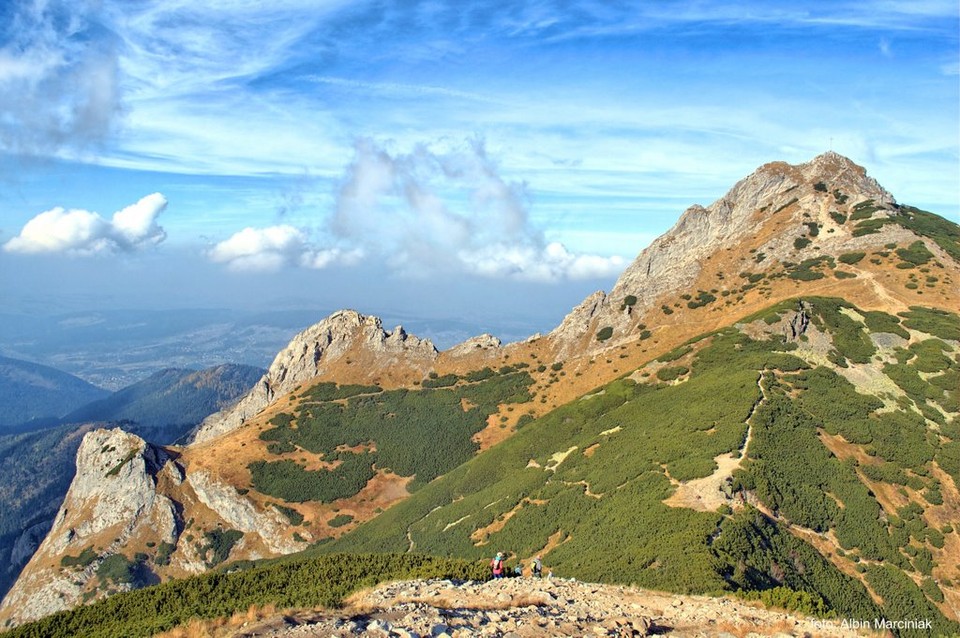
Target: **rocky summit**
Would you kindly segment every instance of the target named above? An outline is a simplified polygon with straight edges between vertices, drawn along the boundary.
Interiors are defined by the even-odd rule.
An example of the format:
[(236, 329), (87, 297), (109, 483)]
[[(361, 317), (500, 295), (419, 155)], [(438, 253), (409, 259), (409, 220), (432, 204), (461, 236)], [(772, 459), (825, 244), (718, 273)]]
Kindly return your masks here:
[(387, 584), (353, 597), (345, 608), (336, 612), (273, 617), (239, 628), (235, 636), (274, 638), (376, 636), (387, 638), (467, 638), (477, 636), (491, 638), (519, 638), (605, 636), (673, 636), (678, 638), (787, 636), (835, 638), (864, 635), (838, 621), (824, 621), (761, 608), (747, 602), (724, 598), (684, 596), (629, 587), (580, 582), (563, 579), (507, 578), (482, 582), (455, 582), (448, 580), (404, 581)]
[(193, 442), (203, 442), (237, 428), (282, 395), (291, 391), (300, 384), (317, 376), (351, 352), (378, 357), (378, 366), (368, 369), (375, 374), (377, 369), (392, 364), (419, 369), (432, 362), (437, 357), (437, 350), (430, 341), (408, 335), (400, 325), (390, 332), (385, 331), (379, 318), (364, 316), (354, 311), (344, 310), (333, 314), (324, 320), (295, 336), (284, 350), (277, 355), (267, 372), (248, 394), (235, 405), (206, 419), (192, 436)]

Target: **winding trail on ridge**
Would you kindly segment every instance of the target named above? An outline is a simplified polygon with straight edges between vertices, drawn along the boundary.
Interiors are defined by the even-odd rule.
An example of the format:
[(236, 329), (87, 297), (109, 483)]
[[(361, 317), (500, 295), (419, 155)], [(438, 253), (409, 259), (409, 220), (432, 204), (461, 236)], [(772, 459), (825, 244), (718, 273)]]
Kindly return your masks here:
[(684, 507), (700, 511), (714, 511), (720, 506), (728, 502), (728, 499), (722, 490), (722, 486), (732, 475), (735, 470), (740, 468), (747, 456), (753, 432), (751, 420), (758, 407), (766, 400), (766, 391), (762, 384), (763, 372), (758, 375), (757, 383), (760, 393), (750, 410), (744, 422), (747, 426), (747, 433), (742, 447), (736, 452), (718, 455), (714, 460), (718, 468), (709, 476), (685, 482), (671, 480), (676, 486), (675, 492), (662, 502), (671, 507)]

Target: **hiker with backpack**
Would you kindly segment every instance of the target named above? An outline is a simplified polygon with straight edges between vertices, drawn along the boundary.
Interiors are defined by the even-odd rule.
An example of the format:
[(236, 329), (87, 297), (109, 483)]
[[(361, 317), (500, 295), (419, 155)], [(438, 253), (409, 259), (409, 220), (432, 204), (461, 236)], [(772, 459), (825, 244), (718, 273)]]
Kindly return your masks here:
[(491, 562), (492, 574), (494, 579), (503, 578), (505, 569), (504, 564), (504, 558), (502, 552), (498, 552)]
[(542, 565), (541, 556), (537, 555), (531, 564), (531, 568), (532, 576), (536, 578), (542, 578)]

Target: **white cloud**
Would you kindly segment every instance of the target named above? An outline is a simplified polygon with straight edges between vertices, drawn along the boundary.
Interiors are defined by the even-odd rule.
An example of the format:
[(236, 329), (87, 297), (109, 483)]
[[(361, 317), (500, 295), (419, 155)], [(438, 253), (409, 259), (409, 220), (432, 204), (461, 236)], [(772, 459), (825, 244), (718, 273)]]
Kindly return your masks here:
[(345, 251), (338, 248), (318, 249), (311, 246), (305, 232), (290, 225), (278, 225), (264, 228), (246, 228), (236, 233), (229, 238), (216, 244), (207, 254), (208, 258), (217, 263), (225, 264), (231, 270), (245, 272), (273, 272), (287, 266), (298, 266), (308, 268), (321, 269), (338, 262), (347, 264), (355, 262), (361, 255), (358, 251)]
[(160, 243), (166, 237), (166, 233), (156, 222), (157, 217), (167, 206), (167, 199), (161, 193), (154, 193), (143, 198), (136, 203), (126, 207), (113, 215), (112, 222), (113, 237), (121, 248), (134, 249), (146, 244), (153, 244)]
[(319, 269), (334, 265), (351, 265), (363, 257), (386, 264), (391, 271), (405, 276), (422, 277), (451, 273), (465, 273), (490, 278), (508, 278), (524, 281), (554, 281), (615, 276), (625, 265), (623, 258), (573, 253), (559, 242), (547, 242), (542, 231), (530, 221), (526, 183), (505, 181), (479, 140), (457, 145), (445, 140), (430, 146), (419, 144), (409, 153), (395, 153), (367, 138), (356, 143), (356, 154), (341, 183), (333, 212), (323, 220), (324, 238), (314, 239), (309, 232), (290, 224), (245, 228), (207, 251), (207, 258), (237, 271), (276, 271), (286, 266)]
[(404, 274), (421, 276), (452, 269), (484, 276), (547, 281), (611, 276), (624, 267), (622, 258), (571, 254), (561, 243), (547, 243), (543, 234), (529, 219), (527, 184), (507, 181), (502, 177), (480, 141), (473, 140), (458, 146), (443, 141), (434, 148), (419, 144), (411, 153), (392, 153), (368, 139), (357, 143), (356, 156), (341, 187), (337, 209), (331, 221), (332, 230), (340, 239), (362, 247), (366, 252), (380, 255)]
[(494, 278), (509, 277), (523, 280), (538, 281), (554, 281), (564, 279), (588, 279), (614, 276), (623, 270), (626, 265), (624, 259), (618, 256), (606, 257), (594, 255), (576, 255), (569, 252), (562, 243), (553, 242), (543, 247), (508, 245), (489, 246), (479, 250), (466, 250), (461, 252), (460, 256), (466, 269), (476, 274)]
[(157, 218), (166, 208), (167, 200), (161, 193), (154, 193), (117, 212), (108, 221), (97, 213), (81, 209), (66, 209), (59, 207), (40, 213), (26, 223), (20, 233), (2, 246), (8, 252), (31, 254), (48, 253), (63, 253), (77, 255), (87, 255), (107, 253), (132, 252), (162, 242), (166, 237), (166, 232), (157, 223)]

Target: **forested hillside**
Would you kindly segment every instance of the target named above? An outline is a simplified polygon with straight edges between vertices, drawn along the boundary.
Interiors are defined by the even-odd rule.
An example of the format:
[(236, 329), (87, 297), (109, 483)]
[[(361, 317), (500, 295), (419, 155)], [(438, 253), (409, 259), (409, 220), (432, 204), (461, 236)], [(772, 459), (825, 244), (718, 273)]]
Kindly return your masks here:
[(265, 496), (281, 499), (290, 504), (309, 503), (309, 508), (283, 507), (293, 519), (310, 528), (327, 526), (334, 529), (354, 523), (362, 508), (348, 507), (338, 515), (322, 513), (334, 502), (353, 498), (377, 475), (402, 481), (406, 490), (414, 491), (471, 458), (479, 448), (475, 435), (489, 425), (498, 405), (528, 402), (531, 376), (520, 367), (502, 366), (497, 372), (488, 367), (465, 375), (431, 376), (423, 380), (420, 389), (386, 391), (378, 386), (318, 384), (296, 395), (291, 412), (279, 412), (259, 434), (259, 442), (266, 451), (248, 465), (251, 489)]
[[(78, 407), (106, 396), (108, 392), (72, 375), (50, 367), (7, 357), (0, 357), (0, 434), (12, 432), (14, 427), (35, 419), (47, 419), (49, 423), (56, 424), (56, 419)], [(16, 428), (22, 431), (30, 428)]]
[(0, 435), (0, 592), (5, 593), (13, 583), (22, 567), (45, 536), (74, 475), (74, 459), (81, 439), (93, 426), (75, 426), (71, 425), (17, 435)]
[(165, 369), (97, 401), (91, 402), (63, 417), (64, 423), (79, 423), (91, 421), (128, 421), (127, 429), (155, 443), (164, 444), (172, 443), (207, 416), (221, 409), (250, 389), (263, 373), (262, 369), (246, 365), (227, 364), (199, 371), (187, 369)]

